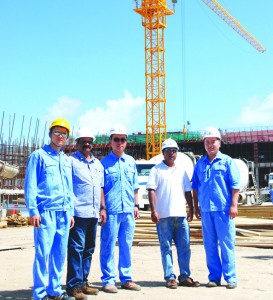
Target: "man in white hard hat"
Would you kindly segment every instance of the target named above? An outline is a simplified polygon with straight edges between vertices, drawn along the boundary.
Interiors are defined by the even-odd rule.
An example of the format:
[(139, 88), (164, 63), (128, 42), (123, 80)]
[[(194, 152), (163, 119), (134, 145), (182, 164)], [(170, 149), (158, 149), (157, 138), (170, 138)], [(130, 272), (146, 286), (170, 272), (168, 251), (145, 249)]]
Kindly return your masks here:
[[(237, 287), (237, 278), (235, 264), (235, 228), (234, 219), (238, 213), (237, 207), (240, 184), (239, 172), (235, 163), (232, 158), (224, 154), (219, 151), (221, 144), (221, 136), (219, 130), (215, 128), (208, 128), (204, 134), (204, 144), (207, 154), (199, 159), (195, 165), (192, 183), (194, 202), (194, 209), (196, 217), (202, 219), (202, 226), (204, 246), (206, 254), (207, 266), (209, 271), (207, 287), (216, 287), (221, 285), (222, 274), (227, 283), (226, 288), (233, 289)], [(220, 245), (221, 256), (219, 255), (218, 244)], [(201, 211), (200, 215), (199, 204)]]
[(132, 264), (131, 251), (135, 227), (135, 218), (139, 218), (138, 203), (138, 175), (135, 160), (130, 156), (124, 153), (126, 147), (127, 137), (127, 130), (121, 125), (117, 125), (110, 130), (110, 142), (112, 150), (110, 154), (103, 158), (101, 162), (104, 167), (104, 186), (105, 202), (107, 214), (107, 220), (105, 224), (101, 229), (100, 260), (102, 275), (102, 281), (103, 291), (107, 293), (117, 293), (118, 289), (115, 285), (116, 281), (115, 262), (114, 256), (116, 241), (118, 240), (119, 251), (118, 270), (122, 289), (137, 291), (141, 290), (140, 286), (133, 282), (132, 275)]
[(51, 123), (49, 130), (50, 144), (44, 146), (40, 149), (34, 151), (28, 159), (24, 187), (24, 192), (26, 204), (29, 211), (30, 221), (34, 228), (34, 235), (35, 255), (33, 267), (33, 300), (46, 300), (50, 299), (61, 300), (75, 300), (75, 298), (68, 295), (62, 290), (62, 278), (67, 249), (69, 230), (74, 224), (74, 198), (72, 182), (71, 161), (63, 151), (61, 146), (65, 145), (70, 133), (70, 126), (67, 120), (63, 118), (58, 118)]
[(74, 219), (75, 223), (69, 234), (67, 262), (67, 267), (66, 290), (68, 295), (75, 297), (76, 300), (87, 300), (87, 295), (95, 295), (100, 291), (92, 286), (88, 281), (91, 265), (96, 243), (96, 236), (98, 221), (100, 217), (103, 225), (106, 221), (106, 214), (103, 189), (104, 183), (104, 170), (102, 165), (99, 160), (95, 158), (92, 154), (93, 143), (95, 139), (94, 133), (88, 128), (85, 127), (78, 130), (75, 140), (78, 151), (71, 155), (72, 165), (73, 190), (75, 195)]
[[(190, 247), (190, 234), (188, 222), (191, 222), (193, 217), (193, 205), (191, 191), (191, 184), (185, 169), (182, 165), (176, 164), (177, 153), (179, 149), (175, 140), (169, 138), (162, 143), (162, 151), (164, 158), (162, 162), (152, 168), (148, 179), (146, 187), (148, 191), (149, 202), (151, 207), (151, 220), (156, 223), (158, 238), (159, 238), (164, 277), (167, 288), (173, 289), (177, 289), (177, 281), (173, 269), (172, 242), (174, 241), (177, 251), (178, 261), (180, 273), (178, 277), (178, 283), (180, 286), (193, 287), (201, 286), (199, 282), (193, 280), (190, 276), (190, 258), (191, 254)], [(186, 213), (186, 201), (190, 212)]]

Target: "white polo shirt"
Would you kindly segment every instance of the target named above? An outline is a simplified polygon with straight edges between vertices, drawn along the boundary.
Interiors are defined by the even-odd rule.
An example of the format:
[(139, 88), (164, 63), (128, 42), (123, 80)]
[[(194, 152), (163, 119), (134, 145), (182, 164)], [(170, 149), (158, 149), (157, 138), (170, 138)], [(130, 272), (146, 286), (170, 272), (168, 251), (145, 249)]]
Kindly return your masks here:
[(186, 217), (186, 205), (185, 192), (191, 191), (191, 184), (188, 176), (185, 169), (180, 165), (176, 165), (173, 167), (169, 167), (162, 161), (160, 164), (156, 165), (152, 168), (147, 182), (146, 189), (151, 189), (155, 190), (156, 200), (156, 210), (160, 218), (173, 217)]

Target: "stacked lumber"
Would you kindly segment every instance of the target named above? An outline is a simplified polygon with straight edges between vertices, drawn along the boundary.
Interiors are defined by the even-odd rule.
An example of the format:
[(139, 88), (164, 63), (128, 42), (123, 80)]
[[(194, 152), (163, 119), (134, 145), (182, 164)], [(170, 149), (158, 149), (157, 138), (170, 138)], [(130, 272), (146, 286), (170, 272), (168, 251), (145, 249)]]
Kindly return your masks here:
[(268, 205), (262, 205), (244, 206), (239, 206), (238, 209), (238, 214), (240, 217), (242, 216), (250, 218), (256, 218), (273, 219), (273, 206), (270, 202)]
[(15, 214), (11, 214), (13, 215), (7, 217), (7, 225), (10, 226), (27, 226), (29, 222), (28, 223), (28, 219), (27, 217), (23, 217), (21, 213), (19, 212)]
[[(273, 248), (273, 220), (269, 219), (248, 217), (235, 217), (236, 231), (236, 245), (239, 246), (253, 247), (268, 248)], [(141, 211), (140, 218), (136, 220), (136, 228), (134, 237), (133, 244), (139, 246), (148, 246), (159, 245), (156, 229), (156, 225), (151, 221), (150, 212)], [(189, 223), (190, 227), (190, 234), (191, 244), (203, 244), (201, 221), (196, 219), (195, 219)]]

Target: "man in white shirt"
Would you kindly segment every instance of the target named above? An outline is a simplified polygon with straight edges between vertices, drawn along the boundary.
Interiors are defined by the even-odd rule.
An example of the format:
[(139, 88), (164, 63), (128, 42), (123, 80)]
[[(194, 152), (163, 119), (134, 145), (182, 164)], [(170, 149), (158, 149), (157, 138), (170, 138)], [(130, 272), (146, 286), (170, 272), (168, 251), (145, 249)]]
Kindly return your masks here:
[[(174, 163), (177, 157), (177, 153), (179, 149), (177, 143), (171, 139), (166, 139), (162, 145), (162, 151), (164, 159), (161, 163), (153, 167), (151, 170), (146, 187), (148, 191), (148, 195), (151, 208), (151, 219), (156, 224), (160, 247), (165, 280), (167, 288), (176, 289), (177, 285), (176, 276), (173, 272), (172, 241), (174, 241), (177, 250), (180, 273), (178, 277), (178, 283), (180, 286), (195, 287), (201, 286), (199, 282), (193, 280), (190, 276), (190, 258), (191, 254), (190, 245), (190, 234), (188, 222), (192, 221), (193, 215), (193, 204), (191, 190), (191, 184), (185, 169), (180, 165)], [(186, 212), (186, 200), (189, 207), (189, 213)]]

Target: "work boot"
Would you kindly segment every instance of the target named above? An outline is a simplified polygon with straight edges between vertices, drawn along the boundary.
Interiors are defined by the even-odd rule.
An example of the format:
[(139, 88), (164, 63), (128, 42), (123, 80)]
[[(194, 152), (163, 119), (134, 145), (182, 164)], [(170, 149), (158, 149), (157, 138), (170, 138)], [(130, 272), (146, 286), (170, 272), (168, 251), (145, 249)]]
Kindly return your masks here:
[(121, 289), (123, 289), (135, 291), (140, 291), (141, 289), (140, 285), (138, 285), (135, 283), (131, 281), (126, 282), (124, 285), (121, 285)]
[(105, 285), (107, 286), (103, 286), (103, 288), (102, 288), (105, 293), (118, 293), (118, 290), (115, 285)]
[(88, 282), (86, 282), (85, 285), (82, 286), (81, 289), (84, 294), (91, 295), (97, 295), (99, 292), (99, 290), (91, 286), (92, 285)]
[(64, 292), (63, 294), (56, 296), (52, 296), (48, 295), (48, 299), (61, 300), (75, 300), (75, 298), (70, 296), (66, 293)]
[(67, 290), (67, 294), (70, 296), (72, 296), (77, 300), (87, 300), (87, 298), (85, 294), (83, 294), (81, 287), (77, 286), (75, 286), (75, 287), (69, 290)]

